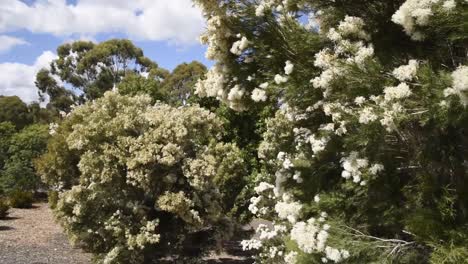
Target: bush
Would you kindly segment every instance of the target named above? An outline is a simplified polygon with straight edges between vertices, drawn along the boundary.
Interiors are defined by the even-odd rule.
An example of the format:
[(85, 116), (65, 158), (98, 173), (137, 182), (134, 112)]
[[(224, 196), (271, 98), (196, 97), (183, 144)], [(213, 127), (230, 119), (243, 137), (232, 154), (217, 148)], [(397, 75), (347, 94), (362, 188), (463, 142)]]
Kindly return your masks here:
[(0, 219), (2, 219), (6, 217), (9, 213), (10, 205), (8, 201), (8, 199), (4, 198), (0, 198)]
[(49, 135), (48, 127), (45, 125), (35, 124), (25, 128), (11, 137), (8, 144), (9, 144), (7, 155), (8, 156), (0, 173), (0, 185), (6, 192), (10, 192), (14, 190), (33, 191), (37, 190), (41, 186), (41, 182), (34, 169), (33, 160), (41, 155), (45, 151), (47, 142)]
[[(466, 158), (468, 154), (468, 78), (467, 35), (468, 2), (460, 0), (434, 1), (411, 0), (401, 1), (376, 0), (370, 1), (290, 0), (230, 1), (196, 0), (207, 18), (207, 31), (199, 39), (208, 46), (206, 56), (217, 61), (196, 87), (197, 95), (214, 97), (235, 110), (244, 112), (257, 107), (277, 107), (276, 117), (269, 119), (258, 150), (261, 165), (255, 178), (256, 184), (249, 208), (254, 217), (272, 221), (274, 226), (261, 225), (254, 239), (243, 241), (244, 249), (256, 249), (256, 262), (264, 264), (349, 263), (466, 263), (468, 236), (468, 174)], [(304, 23), (307, 15), (310, 23)]]
[(54, 190), (50, 190), (49, 192), (48, 190), (48, 202), (51, 209), (55, 209), (57, 205), (59, 197), (59, 193), (58, 192)]
[(33, 194), (30, 192), (23, 191), (19, 190), (14, 190), (16, 191), (11, 192), (9, 196), (9, 199), (11, 207), (16, 208), (29, 208), (31, 207), (34, 200), (33, 198)]
[(52, 155), (68, 150), (73, 151), (79, 158), (77, 179), (65, 179), (74, 186), (61, 191), (55, 211), (56, 216), (72, 240), (96, 255), (97, 260), (109, 263), (144, 263), (175, 254), (199, 254), (212, 247), (217, 241), (230, 233), (232, 220), (227, 216), (237, 191), (229, 186), (239, 181), (245, 173), (241, 152), (235, 145), (220, 143), (222, 124), (211, 112), (195, 106), (175, 108), (161, 104), (153, 105), (149, 96), (130, 97), (108, 92), (103, 97), (76, 109), (63, 123), (74, 120), (73, 128), (64, 141), (68, 148), (46, 153), (48, 158), (41, 161), (43, 179), (54, 186), (63, 186), (61, 173), (52, 170), (62, 170), (63, 166), (48, 166), (48, 161), (56, 165), (60, 158)]

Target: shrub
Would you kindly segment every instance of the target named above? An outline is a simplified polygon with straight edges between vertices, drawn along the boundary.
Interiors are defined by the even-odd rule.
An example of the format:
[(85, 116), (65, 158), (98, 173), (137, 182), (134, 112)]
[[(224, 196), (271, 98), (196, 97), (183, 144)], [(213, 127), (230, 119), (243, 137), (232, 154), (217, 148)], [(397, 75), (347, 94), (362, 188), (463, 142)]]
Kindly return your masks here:
[(59, 193), (58, 192), (54, 190), (50, 190), (49, 192), (48, 190), (48, 202), (51, 209), (55, 209), (57, 205), (59, 197)]
[[(148, 96), (127, 97), (108, 91), (103, 97), (78, 108), (67, 118), (75, 122), (65, 141), (69, 150), (74, 151), (79, 158), (79, 172), (71, 189), (62, 189), (55, 212), (71, 239), (96, 255), (96, 260), (108, 263), (146, 263), (169, 255), (199, 254), (212, 247), (217, 240), (230, 234), (232, 222), (227, 215), (232, 205), (232, 199), (237, 190), (228, 187), (239, 181), (245, 173), (241, 151), (234, 145), (219, 142), (223, 124), (210, 112), (196, 106), (175, 108), (162, 104), (152, 105), (151, 100)], [(54, 166), (47, 166), (47, 160), (55, 164), (60, 157), (50, 157), (51, 153), (41, 166), (50, 168), (41, 175), (46, 181), (58, 185), (62, 174), (54, 171)]]
[(10, 205), (8, 201), (8, 199), (4, 198), (0, 198), (0, 219), (5, 218), (9, 213)]
[(35, 191), (41, 184), (40, 178), (35, 172), (33, 164), (33, 160), (41, 155), (45, 150), (49, 134), (48, 128), (46, 125), (34, 124), (23, 129), (19, 132), (11, 136), (7, 153), (8, 157), (5, 161), (4, 166), (0, 172), (0, 185), (6, 192), (10, 192), (14, 190)]
[(196, 0), (207, 19), (207, 31), (199, 39), (208, 45), (206, 56), (217, 62), (196, 85), (196, 92), (201, 96), (214, 97), (236, 111), (245, 111), (261, 106), (277, 108), (276, 116), (267, 121), (267, 129), (258, 150), (261, 163), (249, 209), (255, 217), (272, 221), (274, 226), (261, 225), (254, 239), (243, 241), (244, 249), (257, 249), (257, 263), (430, 263), (465, 263), (468, 240), (468, 173), (466, 160), (468, 136), (468, 83), (467, 36), (468, 2), (460, 0), (432, 1), (417, 0), (395, 1), (382, 0), (368, 1), (292, 0), (228, 1)]
[(33, 194), (30, 192), (23, 191), (19, 190), (13, 190), (9, 195), (9, 197), (10, 205), (15, 208), (29, 208), (31, 207), (34, 200), (33, 198)]

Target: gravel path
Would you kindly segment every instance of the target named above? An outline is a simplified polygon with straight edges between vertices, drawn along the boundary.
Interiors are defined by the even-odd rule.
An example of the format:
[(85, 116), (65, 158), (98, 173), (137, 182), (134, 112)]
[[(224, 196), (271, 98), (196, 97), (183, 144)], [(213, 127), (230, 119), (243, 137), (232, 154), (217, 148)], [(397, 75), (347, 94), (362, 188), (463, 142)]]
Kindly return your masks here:
[[(11, 209), (9, 215), (6, 219), (0, 220), (0, 264), (90, 264), (91, 254), (84, 253), (82, 250), (72, 247), (69, 243), (61, 227), (54, 222), (52, 212), (48, 207), (47, 203), (37, 203), (30, 209)], [(240, 238), (225, 242), (225, 246), (226, 252), (221, 254), (214, 254), (204, 259), (205, 264), (225, 263), (223, 264), (250, 264), (254, 261), (240, 247)]]
[(0, 264), (89, 264), (91, 255), (83, 252), (79, 249), (73, 248), (69, 243), (60, 226), (55, 223), (51, 212), (46, 203), (37, 203), (30, 209), (11, 209), (8, 219), (0, 220)]

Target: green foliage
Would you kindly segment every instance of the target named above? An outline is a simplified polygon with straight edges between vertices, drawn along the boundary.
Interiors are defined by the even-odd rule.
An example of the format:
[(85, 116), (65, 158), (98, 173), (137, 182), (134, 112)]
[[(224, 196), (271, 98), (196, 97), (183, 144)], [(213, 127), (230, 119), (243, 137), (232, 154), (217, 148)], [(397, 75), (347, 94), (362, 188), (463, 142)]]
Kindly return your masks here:
[(183, 63), (179, 65), (164, 79), (163, 86), (164, 91), (169, 94), (169, 103), (177, 105), (182, 105), (188, 103), (196, 103), (197, 98), (193, 97), (195, 91), (194, 90), (195, 83), (206, 73), (206, 68), (202, 63), (195, 61), (190, 62), (192, 63)]
[(51, 209), (55, 209), (57, 205), (59, 198), (59, 192), (54, 190), (49, 190), (48, 193), (48, 200), (49, 206)]
[[(198, 255), (215, 246), (217, 240), (230, 236), (233, 223), (228, 215), (239, 188), (244, 187), (239, 184), (245, 172), (242, 152), (232, 143), (220, 143), (222, 124), (210, 111), (195, 106), (176, 108), (161, 104), (154, 105), (151, 98), (145, 94), (131, 97), (109, 92), (101, 98), (77, 108), (66, 118), (50, 141), (48, 151), (36, 164), (39, 172), (45, 181), (61, 189), (55, 213), (71, 239), (96, 255), (97, 262), (114, 263), (143, 263), (174, 255)], [(65, 173), (70, 164), (80, 169), (71, 177)], [(69, 157), (78, 157), (78, 162), (63, 160)]]
[(0, 219), (2, 219), (8, 216), (9, 212), (8, 212), (10, 208), (10, 204), (7, 198), (3, 197), (0, 197)]
[(52, 135), (48, 141), (45, 153), (34, 160), (34, 166), (37, 174), (41, 176), (42, 181), (49, 187), (55, 189), (69, 189), (74, 185), (78, 183), (79, 175), (78, 163), (79, 161), (79, 153), (75, 150), (71, 150), (66, 142), (68, 136), (73, 131), (72, 126), (82, 120), (72, 116), (62, 121), (55, 134)]
[(468, 263), (468, 250), (466, 244), (458, 245), (454, 245), (453, 243), (449, 243), (445, 245), (437, 245), (431, 255), (430, 264), (464, 264)]
[[(48, 107), (54, 109), (69, 112), (70, 106), (78, 101), (82, 102), (95, 99), (101, 97), (105, 92), (117, 87), (122, 80), (126, 80), (123, 89), (130, 94), (134, 94), (136, 90), (138, 90), (155, 93), (157, 79), (145, 81), (141, 78), (135, 78), (141, 74), (155, 72), (151, 77), (160, 76), (163, 71), (159, 69), (156, 63), (145, 57), (142, 50), (134, 45), (130, 40), (122, 39), (113, 39), (97, 44), (84, 41), (78, 41), (61, 45), (57, 48), (58, 58), (52, 62), (50, 70), (44, 69), (38, 72), (36, 79), (36, 85), (42, 95), (49, 94), (50, 102)], [(67, 84), (77, 90), (81, 90), (80, 98), (68, 88), (59, 85), (54, 77), (60, 79), (63, 83)], [(129, 86), (137, 86), (131, 88)]]
[(44, 125), (36, 124), (27, 127), (12, 136), (8, 142), (8, 148), (7, 155), (8, 157), (5, 161), (3, 168), (0, 172), (0, 185), (7, 193), (14, 190), (33, 191), (39, 187), (40, 183), (40, 178), (36, 175), (33, 164), (33, 160), (41, 155), (45, 150), (49, 135), (48, 126)]
[(0, 96), (0, 122), (10, 122), (15, 125), (16, 129), (20, 130), (21, 129), (31, 123), (31, 117), (28, 110), (28, 106), (23, 102), (22, 102), (20, 98), (16, 96)]
[(31, 192), (19, 190), (18, 189), (13, 191), (9, 194), (9, 204), (14, 208), (29, 208), (31, 207), (34, 200), (33, 198), (33, 194)]
[[(270, 115), (259, 116), (257, 123), (266, 125), (258, 151), (260, 162), (252, 177), (257, 185), (249, 208), (255, 216), (272, 221), (275, 228), (259, 229), (254, 239), (261, 240), (261, 246), (254, 240), (244, 245), (261, 250), (257, 255), (259, 263), (316, 263), (327, 262), (360, 263), (417, 263), (442, 262), (446, 259), (462, 260), (467, 242), (465, 229), (468, 209), (466, 151), (468, 70), (466, 41), (468, 5), (466, 1), (311, 1), (301, 0), (279, 1), (225, 1), (197, 0), (207, 19), (207, 32), (200, 38), (208, 47), (207, 56), (217, 62), (197, 86), (198, 95), (214, 97), (236, 111), (254, 111), (260, 107), (270, 107)], [(304, 16), (309, 16), (311, 24), (304, 26)], [(246, 141), (251, 138), (241, 133), (240, 139)]]
[(16, 131), (14, 124), (13, 124), (9, 122), (1, 122), (0, 125), (0, 169), (3, 168), (5, 163), (9, 156), (8, 153), (9, 146), (10, 144), (10, 140), (13, 135)]
[(161, 80), (160, 82), (159, 77), (155, 76), (155, 71), (151, 71), (147, 77), (142, 76), (137, 73), (128, 73), (120, 82), (117, 87), (120, 94), (133, 96), (140, 94), (146, 94), (150, 96), (154, 101), (164, 101), (168, 97), (163, 90)]

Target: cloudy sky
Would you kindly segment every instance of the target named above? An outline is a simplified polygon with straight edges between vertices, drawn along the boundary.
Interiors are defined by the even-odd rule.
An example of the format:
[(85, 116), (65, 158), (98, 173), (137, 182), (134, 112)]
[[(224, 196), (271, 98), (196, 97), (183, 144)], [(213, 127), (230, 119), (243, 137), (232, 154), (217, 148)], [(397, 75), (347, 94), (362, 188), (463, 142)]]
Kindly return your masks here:
[(55, 56), (55, 50), (61, 44), (75, 40), (90, 40), (98, 42), (113, 38), (128, 38), (144, 50), (145, 55), (156, 61), (159, 65), (168, 69), (172, 69), (179, 63), (197, 60), (209, 65), (204, 56), (205, 47), (199, 45), (197, 38), (204, 27), (204, 22), (199, 9), (195, 8), (190, 0), (21, 0), (0, 0), (0, 95), (17, 95), (27, 102), (37, 100), (37, 91), (34, 85), (34, 76), (39, 69), (46, 66)]

